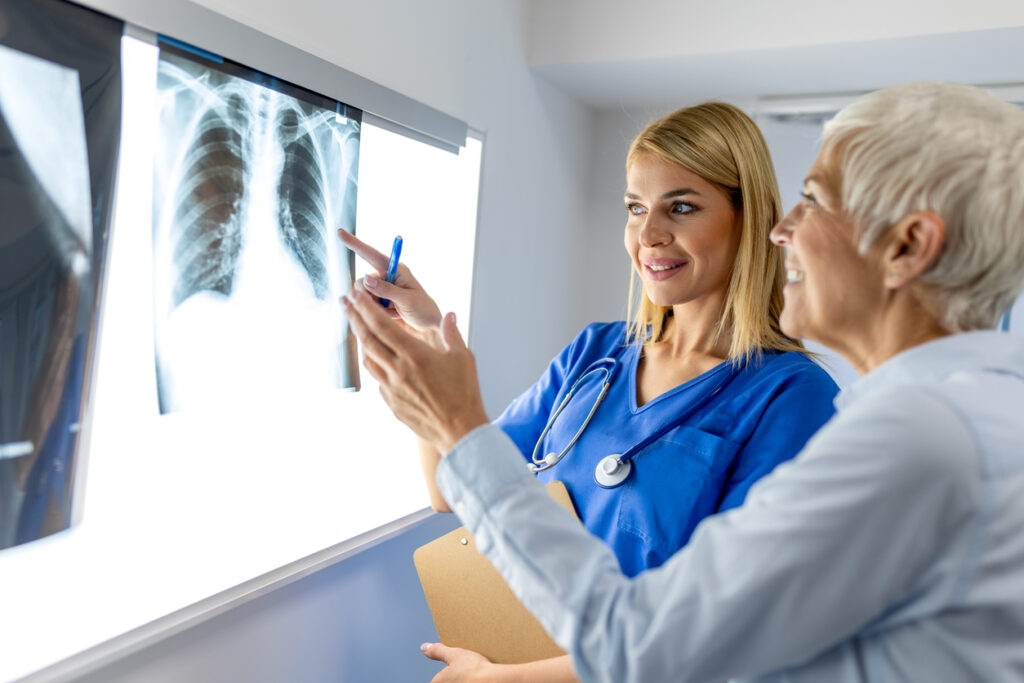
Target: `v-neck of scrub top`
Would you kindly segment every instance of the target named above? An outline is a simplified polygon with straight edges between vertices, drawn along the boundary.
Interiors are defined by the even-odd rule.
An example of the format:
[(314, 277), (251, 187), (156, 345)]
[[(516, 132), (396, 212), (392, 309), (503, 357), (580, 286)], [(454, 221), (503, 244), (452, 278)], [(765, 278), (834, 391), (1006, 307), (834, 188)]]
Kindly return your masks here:
[(640, 356), (643, 346), (639, 344), (633, 344), (628, 347), (629, 359), (629, 389), (628, 394), (630, 411), (632, 415), (638, 415), (659, 403), (670, 400), (676, 396), (708, 381), (712, 378), (720, 375), (728, 369), (730, 361), (726, 360), (697, 376), (660, 394), (640, 407), (637, 400), (638, 390), (637, 376)]

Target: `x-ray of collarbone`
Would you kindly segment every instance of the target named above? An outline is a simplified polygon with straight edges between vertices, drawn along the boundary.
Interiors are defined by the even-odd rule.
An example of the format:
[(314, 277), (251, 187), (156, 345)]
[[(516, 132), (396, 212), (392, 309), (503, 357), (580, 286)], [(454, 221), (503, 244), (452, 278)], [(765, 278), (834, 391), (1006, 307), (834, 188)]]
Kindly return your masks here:
[(172, 56), (160, 57), (157, 86), (159, 122), (154, 169), (154, 281), (155, 353), (161, 413), (197, 409), (215, 410), (252, 401), (293, 400), (296, 394), (359, 386), (354, 344), (337, 299), (352, 285), (351, 258), (339, 244), (334, 233), (337, 227), (354, 228), (359, 144), (359, 123), (273, 90)]

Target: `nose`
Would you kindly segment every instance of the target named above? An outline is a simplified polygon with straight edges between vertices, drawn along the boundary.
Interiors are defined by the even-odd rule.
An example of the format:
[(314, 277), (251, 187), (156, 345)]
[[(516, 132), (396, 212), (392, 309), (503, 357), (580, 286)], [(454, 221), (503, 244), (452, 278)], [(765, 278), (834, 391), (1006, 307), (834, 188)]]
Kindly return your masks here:
[(772, 243), (781, 246), (785, 246), (789, 244), (790, 239), (792, 232), (792, 224), (794, 220), (794, 214), (798, 208), (794, 208), (778, 223), (772, 229), (769, 236)]
[(645, 215), (645, 219), (641, 227), (638, 238), (641, 246), (648, 248), (667, 245), (671, 240), (671, 232), (665, 229), (658, 217), (652, 213)]

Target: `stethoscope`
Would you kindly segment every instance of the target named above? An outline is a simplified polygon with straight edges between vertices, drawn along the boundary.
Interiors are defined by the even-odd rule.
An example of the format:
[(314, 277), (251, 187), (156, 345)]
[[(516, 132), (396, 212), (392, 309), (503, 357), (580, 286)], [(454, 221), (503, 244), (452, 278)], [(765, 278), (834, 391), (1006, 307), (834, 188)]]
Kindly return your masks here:
[[(585, 430), (605, 396), (611, 384), (618, 366), (618, 361), (611, 357), (604, 357), (590, 364), (573, 384), (547, 423), (536, 443), (531, 459), (530, 467), (533, 472), (541, 472), (555, 466), (569, 451)], [(596, 483), (603, 488), (614, 488), (624, 483), (633, 471), (633, 458), (651, 444), (687, 420), (696, 412), (704, 407), (722, 391), (739, 373), (739, 368), (732, 364), (713, 390), (681, 416), (665, 425), (653, 434), (622, 453), (607, 455), (597, 463), (594, 476)], [(567, 405), (579, 387), (591, 374), (604, 372), (602, 387), (585, 419), (569, 443), (559, 453), (549, 452), (542, 459), (537, 457), (543, 441), (559, 415)]]

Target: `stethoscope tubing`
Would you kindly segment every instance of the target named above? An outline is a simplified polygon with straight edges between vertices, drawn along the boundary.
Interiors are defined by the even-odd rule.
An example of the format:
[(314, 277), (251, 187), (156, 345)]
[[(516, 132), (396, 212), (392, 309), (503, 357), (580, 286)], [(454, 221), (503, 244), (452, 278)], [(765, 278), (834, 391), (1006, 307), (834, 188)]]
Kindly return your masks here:
[[(540, 472), (551, 468), (563, 458), (581, 436), (596, 412), (610, 387), (617, 365), (617, 360), (611, 357), (604, 357), (590, 364), (587, 368), (573, 384), (555, 411), (549, 419), (537, 441), (531, 457), (531, 468), (533, 472)], [(539, 460), (537, 456), (544, 439), (561, 413), (575, 394), (578, 388), (588, 376), (601, 370), (605, 371), (604, 381), (601, 389), (591, 409), (578, 430), (568, 444), (557, 454), (550, 453)]]
[[(605, 357), (589, 365), (574, 383), (548, 421), (537, 441), (531, 457), (530, 469), (536, 473), (552, 468), (561, 461), (581, 436), (604, 399), (613, 379), (618, 363), (617, 358)], [(635, 456), (669, 432), (690, 419), (695, 413), (708, 405), (739, 373), (740, 369), (731, 363), (726, 375), (705, 398), (692, 406), (685, 414), (667, 423), (654, 433), (620, 454), (611, 454), (601, 459), (595, 469), (595, 480), (603, 488), (613, 488), (622, 484), (628, 477), (633, 469), (632, 460)], [(539, 460), (537, 456), (544, 439), (561, 413), (575, 394), (581, 383), (590, 375), (605, 370), (604, 383), (594, 403), (580, 427), (567, 445), (558, 453), (551, 452)]]

